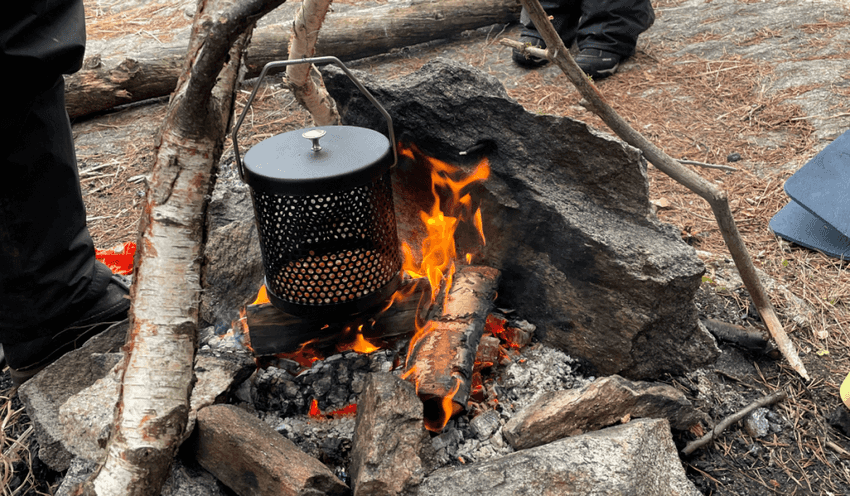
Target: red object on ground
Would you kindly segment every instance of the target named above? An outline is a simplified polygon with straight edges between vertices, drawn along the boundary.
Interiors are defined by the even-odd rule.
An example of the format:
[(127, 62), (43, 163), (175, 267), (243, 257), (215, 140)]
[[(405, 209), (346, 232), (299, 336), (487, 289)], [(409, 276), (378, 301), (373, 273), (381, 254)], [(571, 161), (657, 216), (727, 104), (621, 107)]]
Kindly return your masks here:
[(96, 258), (105, 264), (115, 273), (125, 275), (130, 275), (133, 271), (133, 260), (137, 245), (133, 242), (126, 242), (110, 249), (104, 250), (96, 249)]

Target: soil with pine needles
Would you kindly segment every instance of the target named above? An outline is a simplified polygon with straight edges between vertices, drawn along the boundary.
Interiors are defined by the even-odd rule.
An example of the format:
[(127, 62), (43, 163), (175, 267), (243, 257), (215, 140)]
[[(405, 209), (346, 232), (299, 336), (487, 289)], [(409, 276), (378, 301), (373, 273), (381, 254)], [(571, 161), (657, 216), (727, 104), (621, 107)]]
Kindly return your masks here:
[[(850, 495), (850, 411), (841, 402), (838, 388), (850, 368), (850, 277), (846, 263), (783, 241), (769, 231), (768, 221), (789, 201), (783, 190), (784, 181), (830, 142), (824, 138), (825, 125), (850, 127), (848, 108), (833, 105), (816, 119), (800, 100), (819, 91), (843, 98), (850, 96), (850, 80), (846, 75), (827, 82), (813, 74), (810, 80), (775, 89), (765, 83), (779, 79), (778, 67), (785, 62), (828, 62), (847, 58), (847, 18), (813, 14), (790, 28), (760, 21), (733, 35), (721, 27), (724, 17), (710, 13), (711, 0), (697, 4), (692, 0), (663, 0), (656, 2), (657, 24), (641, 37), (636, 53), (614, 77), (596, 82), (603, 95), (629, 123), (675, 158), (735, 167), (733, 171), (696, 167), (697, 171), (727, 191), (738, 226), (758, 269), (799, 299), (796, 305), (781, 291), (771, 291), (772, 299), (813, 380), (805, 384), (784, 361), (719, 343), (724, 353), (715, 368), (662, 380), (682, 390), (716, 422), (781, 387), (789, 397), (769, 408), (775, 421), (768, 436), (752, 437), (741, 422), (732, 426), (711, 443), (682, 460), (690, 478), (704, 494), (731, 495), (792, 494)], [(153, 163), (155, 134), (165, 112), (162, 100), (75, 123), (74, 130), (90, 229), (97, 247), (106, 248), (135, 239), (145, 190), (145, 176)], [(510, 50), (498, 44), (499, 37), (517, 38), (518, 26), (493, 26), (447, 40), (399, 50), (350, 65), (391, 78), (417, 69), (433, 56), (460, 59), (502, 80), (511, 96), (532, 112), (574, 117), (608, 133), (603, 123), (584, 108), (568, 80), (553, 67), (527, 71), (511, 64)], [(726, 284), (729, 256), (708, 204), (650, 166), (650, 192), (659, 218), (680, 228), (683, 240), (696, 248), (708, 269), (697, 302), (702, 315), (766, 332), (744, 289)], [(0, 487), (3, 495), (51, 494), (61, 476), (40, 464), (30, 424), (4, 373), (0, 387), (3, 433), (0, 439)], [(174, 29), (186, 27), (191, 21), (184, 9), (153, 3), (130, 10), (116, 9), (104, 2), (88, 2), (89, 37), (102, 39), (134, 31), (164, 41)], [(243, 148), (282, 131), (310, 126), (309, 118), (279, 85), (270, 84), (260, 92), (241, 131)], [(762, 9), (764, 17), (784, 1), (714, 0), (715, 6), (734, 4), (741, 9)], [(704, 29), (671, 35), (669, 26), (691, 14)], [(679, 449), (711, 428), (713, 424), (674, 434)], [(769, 57), (757, 49), (790, 40), (797, 40), (797, 47)], [(247, 98), (247, 89), (239, 93), (237, 116)], [(228, 144), (222, 163), (232, 162), (232, 149)], [(799, 300), (806, 304), (802, 319)]]

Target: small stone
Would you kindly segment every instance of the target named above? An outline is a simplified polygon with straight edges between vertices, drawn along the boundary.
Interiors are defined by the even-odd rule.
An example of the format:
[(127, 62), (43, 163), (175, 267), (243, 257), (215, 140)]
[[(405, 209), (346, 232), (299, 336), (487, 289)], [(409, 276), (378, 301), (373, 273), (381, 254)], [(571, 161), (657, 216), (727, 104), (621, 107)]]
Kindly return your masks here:
[(316, 397), (322, 397), (327, 394), (331, 387), (333, 381), (331, 377), (325, 376), (318, 380), (313, 383), (312, 386), (313, 391)]
[(348, 391), (346, 385), (338, 385), (331, 390), (327, 395), (326, 402), (331, 408), (338, 409), (346, 406), (348, 395)]
[(765, 436), (770, 432), (770, 426), (767, 417), (768, 410), (765, 408), (759, 408), (748, 415), (745, 419), (744, 428), (751, 437), (758, 438)]
[(244, 381), (237, 389), (233, 395), (240, 401), (247, 403), (253, 404), (254, 400), (252, 394), (252, 381)]
[(351, 387), (352, 393), (361, 393), (363, 389), (365, 383), (366, 377), (366, 373), (362, 371), (357, 371), (352, 374)]
[(495, 431), (501, 427), (500, 418), (499, 414), (493, 410), (489, 410), (473, 418), (471, 422), (471, 427), (476, 436), (480, 440), (485, 440), (491, 436)]
[(733, 163), (739, 161), (743, 158), (742, 157), (739, 153), (735, 152), (728, 155), (727, 156), (727, 162)]
[(505, 446), (505, 441), (501, 433), (501, 428), (490, 437), (489, 441), (495, 448), (500, 449)]

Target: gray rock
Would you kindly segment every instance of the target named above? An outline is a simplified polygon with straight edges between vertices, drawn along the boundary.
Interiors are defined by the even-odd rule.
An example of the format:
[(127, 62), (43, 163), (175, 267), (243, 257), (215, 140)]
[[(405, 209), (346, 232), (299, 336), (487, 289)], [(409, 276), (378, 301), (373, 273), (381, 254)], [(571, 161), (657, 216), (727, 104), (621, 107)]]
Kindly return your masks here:
[(197, 413), (200, 409), (213, 404), (224, 402), (228, 394), (235, 393), (235, 389), (246, 381), (256, 369), (256, 365), (252, 356), (244, 352), (228, 352), (201, 350), (196, 354), (194, 366), (195, 380), (190, 399), (190, 412), (187, 433), (192, 431)]
[[(183, 464), (178, 456), (173, 461), (171, 468), (171, 473), (164, 483), (161, 493), (162, 496), (224, 496), (228, 494), (223, 487), (212, 475), (205, 471), (192, 468)], [(74, 496), (80, 484), (84, 483), (91, 475), (98, 465), (82, 458), (74, 458), (71, 462), (67, 473), (56, 491), (55, 496)]]
[[(124, 343), (128, 327), (127, 321), (112, 327), (103, 333), (91, 339), (82, 347), (63, 356), (20, 387), (19, 395), (32, 421), (39, 444), (39, 458), (50, 468), (57, 471), (68, 470), (73, 454), (64, 443), (66, 436), (66, 427), (73, 430), (72, 440), (77, 442), (73, 437), (85, 430), (95, 437), (86, 441), (79, 452), (88, 452), (103, 435), (102, 429), (96, 426), (96, 418), (103, 420), (103, 415), (94, 413), (86, 414), (69, 406), (63, 413), (59, 409), (76, 394), (94, 385), (111, 371), (122, 357), (122, 353), (113, 353)], [(111, 409), (115, 402), (114, 397), (110, 406), (108, 401), (97, 402), (99, 406)], [(73, 425), (75, 419), (82, 419), (85, 425), (79, 426)], [(69, 421), (73, 424), (67, 427), (65, 423)]]
[(767, 435), (771, 430), (771, 425), (767, 417), (768, 410), (765, 408), (758, 408), (745, 417), (744, 422), (744, 428), (749, 435), (754, 438), (759, 438)]
[(489, 410), (471, 419), (470, 426), (479, 440), (486, 440), (501, 426), (499, 414), (493, 410)]
[(411, 384), (390, 374), (373, 372), (368, 378), (364, 392), (361, 396), (356, 419), (350, 470), (355, 496), (415, 495), (415, 489), (430, 469), (435, 455), (431, 446), (430, 437), (424, 426), (423, 406)]
[(87, 480), (97, 466), (95, 462), (90, 461), (80, 458), (73, 458), (70, 462), (66, 473), (54, 496), (74, 496), (79, 486)]
[[(18, 392), (33, 422), (39, 445), (39, 458), (52, 469), (58, 471), (67, 470), (73, 457), (93, 462), (102, 460), (107, 441), (115, 422), (120, 387), (118, 369), (123, 353), (102, 353), (116, 349), (123, 344), (127, 329), (126, 322), (90, 340), (84, 347), (66, 354), (22, 386)], [(195, 365), (196, 379), (191, 399), (192, 409), (190, 417), (193, 421), (196, 410), (213, 403), (249, 376), (255, 367), (253, 359), (245, 353), (234, 353), (205, 351), (198, 354)]]
[[(425, 153), (466, 167), (486, 155), (492, 171), (489, 180), (469, 190), (485, 213), (484, 230), (488, 237), (482, 263), (503, 270), (500, 298), (504, 304), (534, 317), (540, 339), (592, 364), (600, 374), (619, 374), (634, 378), (650, 378), (665, 372), (677, 373), (710, 364), (719, 353), (712, 337), (699, 326), (693, 300), (704, 269), (694, 250), (682, 241), (676, 229), (660, 223), (651, 211), (645, 167), (640, 152), (573, 119), (529, 113), (508, 96), (498, 80), (466, 65), (436, 58), (414, 74), (386, 81), (361, 73), (357, 76), (392, 115), (398, 141), (415, 143)], [(399, 237), (415, 245), (421, 235), (419, 210), (429, 211), (432, 200), (424, 167), (418, 161), (401, 160), (394, 178)], [(330, 67), (325, 70), (325, 82), (343, 114), (345, 123), (383, 131), (387, 124), (342, 72)], [(459, 253), (480, 249), (476, 236), (458, 234)]]
[(121, 383), (121, 368), (124, 355), (117, 354), (119, 360), (109, 372), (90, 386), (78, 392), (72, 396), (58, 408), (62, 445), (71, 453), (88, 461), (96, 462), (103, 459), (107, 442), (117, 419), (116, 407), (120, 393)]
[(237, 318), (240, 308), (255, 298), (264, 277), (259, 240), (248, 186), (243, 183), (233, 171), (219, 175), (208, 208), (207, 220), (208, 238), (205, 246), (202, 270), (204, 290), (201, 294), (200, 316), (203, 321), (218, 326), (227, 326)]
[(659, 495), (700, 496), (699, 492), (687, 478), (678, 456), (666, 420), (643, 419), (626, 424), (558, 441), (466, 467), (439, 470), (428, 477), (419, 488), (419, 496), (515, 496), (551, 494), (614, 495), (654, 496)]
[(707, 421), (705, 415), (695, 408), (679, 390), (665, 384), (627, 381), (618, 375), (599, 379), (583, 388), (546, 393), (513, 417), (504, 427), (503, 433), (514, 449), (525, 449), (554, 441), (561, 438), (599, 429), (622, 421), (637, 418), (663, 418), (676, 429), (683, 430), (701, 421)]

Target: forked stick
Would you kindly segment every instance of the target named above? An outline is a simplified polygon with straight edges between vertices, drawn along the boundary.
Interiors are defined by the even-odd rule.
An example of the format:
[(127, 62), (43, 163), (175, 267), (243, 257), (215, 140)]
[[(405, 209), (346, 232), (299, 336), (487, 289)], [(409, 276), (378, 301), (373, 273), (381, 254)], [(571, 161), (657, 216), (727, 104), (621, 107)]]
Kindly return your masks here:
[(744, 283), (760, 315), (777, 344), (779, 350), (798, 374), (809, 382), (810, 378), (792, 342), (786, 334), (758, 277), (750, 256), (734, 221), (726, 193), (693, 171), (680, 164), (631, 127), (605, 100), (602, 95), (576, 63), (554, 28), (538, 0), (520, 0), (547, 46), (546, 50), (529, 47), (512, 40), (501, 39), (502, 44), (524, 51), (528, 55), (545, 58), (555, 63), (563, 71), (587, 102), (585, 106), (599, 116), (612, 131), (627, 143), (641, 150), (646, 158), (657, 168), (707, 201), (711, 207), (727, 246)]

